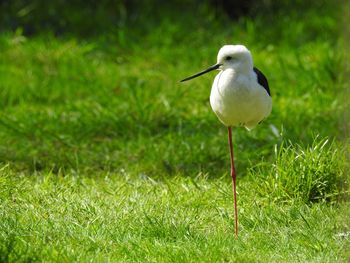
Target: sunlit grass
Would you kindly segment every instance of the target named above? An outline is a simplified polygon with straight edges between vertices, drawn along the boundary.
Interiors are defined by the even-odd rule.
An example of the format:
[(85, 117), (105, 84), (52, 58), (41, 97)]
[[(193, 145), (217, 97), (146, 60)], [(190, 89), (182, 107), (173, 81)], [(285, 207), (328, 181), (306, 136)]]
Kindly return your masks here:
[(257, 187), (256, 192), (263, 197), (267, 197), (271, 200), (277, 199), (282, 200), (290, 200), (299, 201), (303, 203), (308, 203), (326, 201), (335, 201), (342, 195), (346, 194), (348, 190), (348, 181), (344, 181), (344, 177), (346, 166), (345, 152), (341, 145), (330, 144), (328, 139), (322, 139), (316, 138), (313, 144), (307, 147), (291, 144), (282, 144), (279, 148), (275, 146), (275, 159), (273, 163), (266, 162), (262, 162), (250, 170), (250, 178), (256, 182)]
[(32, 176), (12, 174), (10, 167), (3, 167), (1, 173), (1, 222), (0, 249), (1, 259), (5, 261), (51, 260), (56, 261), (88, 260), (99, 261), (111, 260), (124, 261), (199, 261), (213, 262), (225, 259), (231, 261), (276, 261), (280, 262), (341, 260), (341, 249), (350, 243), (337, 234), (345, 232), (340, 213), (347, 213), (346, 205), (330, 206), (321, 203), (310, 206), (291, 203), (282, 205), (271, 201), (264, 201), (256, 196), (249, 183), (244, 181), (239, 183), (240, 227), (240, 235), (238, 239), (234, 239), (233, 211), (229, 180), (218, 179), (208, 180), (202, 176), (191, 178), (180, 176), (164, 179), (153, 179), (145, 175), (133, 176), (128, 174), (102, 173), (92, 176), (84, 175), (36, 174)]

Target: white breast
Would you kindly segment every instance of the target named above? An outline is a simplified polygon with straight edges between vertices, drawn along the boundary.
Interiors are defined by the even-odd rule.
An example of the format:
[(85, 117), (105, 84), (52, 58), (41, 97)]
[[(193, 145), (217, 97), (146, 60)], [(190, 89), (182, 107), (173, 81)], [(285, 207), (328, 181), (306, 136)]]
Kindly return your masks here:
[(252, 71), (248, 74), (238, 74), (232, 69), (227, 69), (220, 72), (215, 78), (212, 87), (210, 98), (210, 103), (213, 110), (224, 125), (229, 126), (244, 126), (248, 129), (253, 129), (256, 125), (270, 114), (272, 107), (272, 101), (266, 90), (258, 84), (256, 74)]

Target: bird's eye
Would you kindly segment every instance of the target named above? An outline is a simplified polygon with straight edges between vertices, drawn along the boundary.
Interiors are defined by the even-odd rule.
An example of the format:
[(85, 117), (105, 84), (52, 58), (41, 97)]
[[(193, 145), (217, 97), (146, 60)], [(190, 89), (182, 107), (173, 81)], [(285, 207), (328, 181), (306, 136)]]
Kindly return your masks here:
[(231, 56), (227, 56), (226, 59), (226, 61), (228, 61), (232, 60), (232, 57)]

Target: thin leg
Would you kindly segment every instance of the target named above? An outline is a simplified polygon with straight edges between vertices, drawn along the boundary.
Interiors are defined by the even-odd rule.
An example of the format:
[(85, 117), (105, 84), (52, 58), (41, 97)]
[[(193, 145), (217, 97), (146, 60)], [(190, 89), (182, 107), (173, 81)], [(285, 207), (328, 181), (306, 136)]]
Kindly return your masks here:
[(235, 226), (235, 236), (237, 239), (238, 235), (238, 214), (237, 205), (236, 186), (236, 175), (234, 163), (234, 157), (232, 139), (232, 128), (230, 127), (228, 127), (228, 139), (230, 151), (231, 168), (232, 186), (234, 198), (234, 208)]

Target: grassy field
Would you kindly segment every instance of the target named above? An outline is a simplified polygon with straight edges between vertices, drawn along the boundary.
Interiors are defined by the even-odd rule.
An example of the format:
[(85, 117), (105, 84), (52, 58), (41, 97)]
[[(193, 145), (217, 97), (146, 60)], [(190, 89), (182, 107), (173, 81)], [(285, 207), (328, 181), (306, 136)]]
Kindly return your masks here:
[[(135, 29), (122, 31), (115, 35), (82, 39), (68, 36), (55, 37), (49, 32), (26, 38), (20, 31), (0, 33), (0, 262), (54, 261), (63, 262), (80, 261), (163, 262), (346, 262), (349, 258), (350, 234), (348, 194), (349, 190), (346, 153), (348, 149), (346, 102), (347, 76), (345, 44), (339, 33), (339, 21), (335, 12), (320, 10), (305, 10), (282, 17), (272, 26), (269, 17), (244, 18), (237, 21), (217, 20), (210, 16), (199, 21), (192, 18), (174, 20), (166, 19), (142, 34)], [(250, 48), (256, 66), (268, 76), (273, 99), (272, 115), (255, 130), (248, 132), (242, 128), (234, 129), (235, 154), (238, 174), (239, 238), (234, 239), (233, 208), (226, 130), (211, 111), (208, 99), (214, 74), (180, 85), (179, 80), (215, 62), (217, 50), (225, 43), (241, 43)]]

